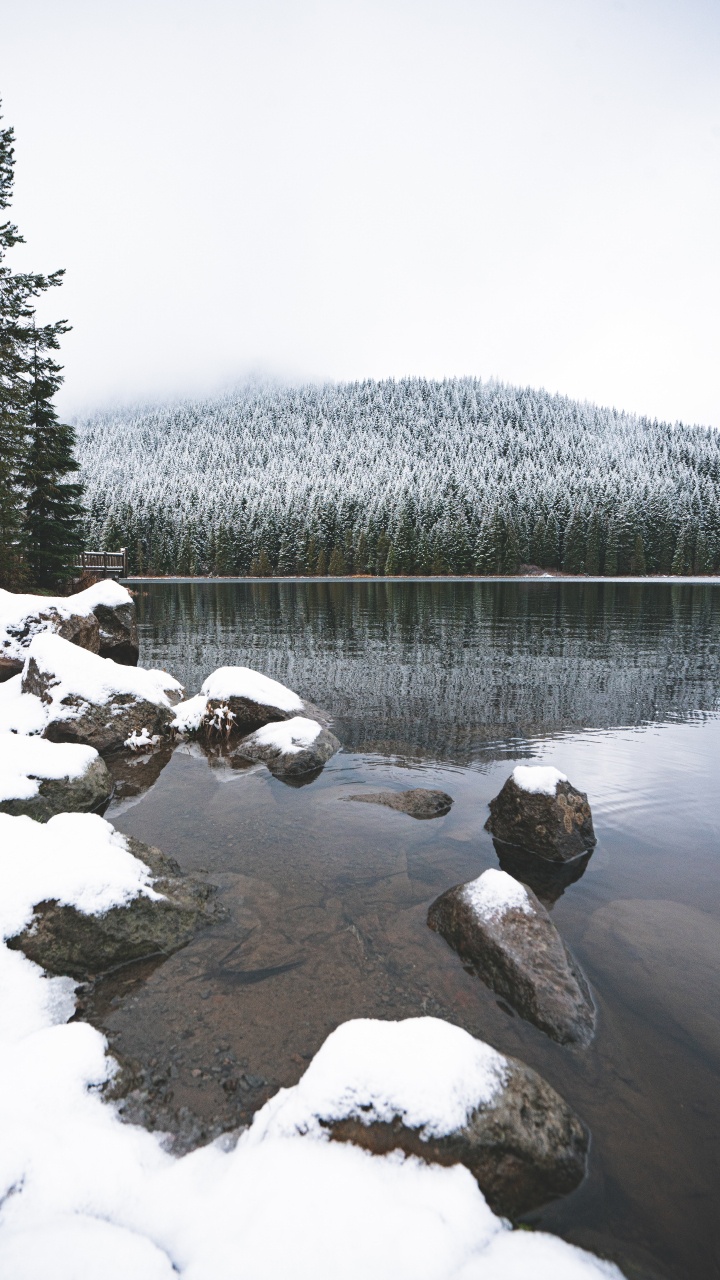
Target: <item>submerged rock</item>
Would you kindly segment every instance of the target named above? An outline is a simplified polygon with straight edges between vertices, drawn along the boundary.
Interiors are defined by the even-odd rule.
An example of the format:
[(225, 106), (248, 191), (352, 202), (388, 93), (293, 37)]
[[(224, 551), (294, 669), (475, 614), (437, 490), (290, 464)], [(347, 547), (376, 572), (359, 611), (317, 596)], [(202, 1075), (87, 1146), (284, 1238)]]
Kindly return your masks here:
[(96, 655), (80, 654), (74, 646), (54, 635), (40, 635), (32, 642), (23, 669), (21, 687), (22, 693), (37, 699), (44, 721), (43, 736), (55, 742), (72, 742), (88, 744), (103, 752), (121, 749), (134, 739), (169, 735), (174, 712), (173, 704), (183, 693), (178, 682), (164, 672), (133, 668)]
[(152, 888), (157, 896), (137, 895), (122, 905), (113, 907), (101, 914), (86, 913), (73, 906), (49, 900), (37, 904), (31, 924), (6, 943), (11, 949), (20, 950), (29, 958), (51, 973), (68, 975), (81, 980), (129, 962), (156, 955), (170, 955), (188, 943), (198, 930), (215, 921), (219, 913), (211, 901), (212, 887), (195, 877), (182, 874), (177, 863), (159, 850), (146, 845), (132, 837), (126, 837), (130, 854), (153, 873)]
[(0, 732), (0, 811), (16, 816), (25, 815), (43, 823), (60, 812), (97, 810), (109, 798), (113, 789), (112, 779), (105, 763), (94, 748), (68, 744), (55, 744), (38, 737)]
[(587, 852), (596, 844), (590, 807), (585, 793), (577, 791), (563, 774), (553, 768), (538, 766), (517, 766), (496, 798), (490, 801), (490, 816), (485, 824), (488, 831), (499, 840), (536, 853), (553, 861), (566, 861)]
[(250, 1137), (305, 1135), (352, 1143), (380, 1156), (395, 1149), (439, 1165), (463, 1164), (473, 1174), (493, 1211), (514, 1218), (576, 1188), (585, 1175), (588, 1139), (584, 1126), (550, 1085), (525, 1064), (501, 1054), (458, 1027), (428, 1016), (391, 1023), (360, 1018), (343, 1024), (329, 1036), (298, 1084), (277, 1094), (255, 1118)]
[(588, 1045), (594, 1033), (597, 1013), (585, 978), (544, 908), (531, 890), (502, 871), (491, 868), (477, 879), (446, 891), (429, 907), (428, 925), (442, 935), (467, 965), (522, 1016), (562, 1044)]
[(453, 803), (452, 797), (442, 791), (422, 788), (415, 788), (399, 792), (387, 791), (354, 794), (343, 798), (348, 800), (381, 805), (407, 814), (418, 819), (429, 819), (447, 814)]
[(295, 777), (319, 770), (339, 749), (341, 744), (333, 734), (316, 721), (301, 716), (297, 716), (281, 722), (267, 724), (243, 740), (238, 746), (235, 754), (249, 761), (261, 761), (265, 763), (273, 774)]

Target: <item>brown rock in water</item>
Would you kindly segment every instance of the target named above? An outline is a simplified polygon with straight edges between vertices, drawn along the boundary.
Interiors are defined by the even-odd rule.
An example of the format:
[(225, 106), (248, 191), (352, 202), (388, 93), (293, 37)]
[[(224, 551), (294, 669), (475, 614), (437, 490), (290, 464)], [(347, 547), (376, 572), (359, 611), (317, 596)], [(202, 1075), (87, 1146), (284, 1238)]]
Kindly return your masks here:
[(587, 1045), (595, 1034), (596, 1012), (586, 979), (539, 900), (531, 890), (495, 868), (468, 884), (458, 885), (442, 894), (429, 908), (428, 925), (443, 936), (469, 968), (525, 1018), (561, 1044)]
[(168, 955), (187, 944), (198, 930), (215, 921), (219, 914), (210, 901), (213, 889), (198, 878), (183, 875), (173, 859), (133, 838), (128, 836), (130, 852), (151, 869), (156, 877), (152, 887), (164, 897), (156, 901), (141, 894), (123, 906), (113, 908), (101, 915), (85, 915), (72, 906), (61, 906), (55, 900), (37, 904), (31, 925), (6, 943), (11, 949), (20, 950), (30, 959), (52, 973), (68, 975), (81, 980), (126, 963), (155, 955)]
[(565, 862), (553, 861), (518, 847), (494, 839), (493, 843), (501, 869), (531, 889), (546, 908), (550, 909), (570, 885), (577, 882), (584, 874), (592, 856), (592, 851)]
[(367, 1125), (355, 1117), (322, 1122), (336, 1141), (349, 1141), (377, 1155), (398, 1149), (429, 1162), (449, 1166), (461, 1163), (472, 1173), (494, 1213), (515, 1218), (575, 1189), (585, 1177), (589, 1135), (575, 1114), (549, 1084), (531, 1068), (514, 1058), (507, 1058), (508, 1072), (505, 1088), (490, 1102), (476, 1109), (462, 1127), (442, 1137), (422, 1137), (422, 1130), (408, 1127), (399, 1116), (388, 1122), (372, 1121)]
[(497, 797), (490, 801), (490, 816), (484, 826), (498, 840), (518, 846), (554, 861), (565, 861), (576, 857), (593, 848), (596, 844), (590, 808), (586, 794), (578, 791), (560, 774), (552, 792), (528, 790), (518, 785), (513, 775), (508, 779)]
[(447, 814), (453, 803), (452, 797), (442, 791), (422, 788), (415, 788), (399, 792), (387, 791), (368, 793), (360, 793), (345, 797), (343, 799), (373, 804), (383, 805), (418, 819), (429, 819)]

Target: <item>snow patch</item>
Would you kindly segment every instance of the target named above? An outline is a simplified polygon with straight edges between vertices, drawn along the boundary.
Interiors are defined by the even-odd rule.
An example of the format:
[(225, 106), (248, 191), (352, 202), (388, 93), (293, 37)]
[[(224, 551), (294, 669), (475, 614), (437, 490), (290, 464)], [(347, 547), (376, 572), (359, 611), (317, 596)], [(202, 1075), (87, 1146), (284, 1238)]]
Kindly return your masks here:
[(481, 876), (465, 885), (462, 891), (463, 896), (477, 916), (484, 920), (493, 920), (501, 917), (511, 910), (519, 910), (530, 915), (534, 914), (534, 909), (524, 886), (508, 874), (500, 869), (491, 868), (485, 871)]
[(544, 794), (555, 796), (558, 783), (568, 781), (567, 776), (551, 766), (516, 766), (512, 775), (513, 780), (520, 789), (529, 793)]
[(140, 732), (134, 730), (124, 742), (124, 745), (134, 751), (140, 750), (157, 745), (160, 740), (160, 735), (150, 735), (146, 727), (143, 727)]
[(0, 684), (0, 731), (18, 735), (41, 734), (47, 723), (47, 709), (37, 696), (22, 693), (22, 674), (20, 673)]
[(285, 721), (268, 723), (244, 739), (244, 743), (275, 748), (282, 754), (296, 754), (312, 745), (322, 730), (322, 726), (316, 721), (301, 716), (297, 716)]
[(208, 698), (201, 693), (177, 704), (174, 718), (170, 727), (180, 734), (190, 734), (198, 732), (200, 728), (207, 709)]
[(70, 744), (55, 744), (38, 737), (30, 737), (0, 731), (0, 802), (16, 799), (28, 799), (38, 795), (40, 780), (76, 779), (82, 777), (99, 755), (93, 747)]
[(420, 1130), (426, 1138), (444, 1136), (463, 1126), (477, 1107), (490, 1102), (502, 1089), (507, 1077), (507, 1060), (495, 1050), (458, 1027), (432, 1017), (417, 1017), (398, 1022), (361, 1019), (346, 1022), (331, 1033), (296, 1086), (281, 1090), (257, 1115), (248, 1140), (266, 1136), (289, 1137), (310, 1133), (319, 1138), (328, 1136), (320, 1121), (354, 1117), (367, 1124), (400, 1116), (406, 1126)]
[(208, 699), (223, 701), (233, 697), (243, 698), (261, 705), (273, 707), (285, 712), (300, 711), (304, 710), (304, 704), (298, 695), (280, 683), (247, 667), (221, 667), (210, 675), (203, 683), (201, 691)]

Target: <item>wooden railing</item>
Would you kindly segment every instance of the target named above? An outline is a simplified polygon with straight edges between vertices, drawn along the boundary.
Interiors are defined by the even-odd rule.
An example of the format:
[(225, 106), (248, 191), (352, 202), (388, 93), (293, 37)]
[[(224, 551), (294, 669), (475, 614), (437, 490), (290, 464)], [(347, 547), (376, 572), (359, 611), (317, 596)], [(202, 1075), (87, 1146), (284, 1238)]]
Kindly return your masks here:
[(74, 567), (81, 572), (106, 577), (127, 577), (127, 548), (122, 548), (117, 551), (83, 551), (76, 560)]

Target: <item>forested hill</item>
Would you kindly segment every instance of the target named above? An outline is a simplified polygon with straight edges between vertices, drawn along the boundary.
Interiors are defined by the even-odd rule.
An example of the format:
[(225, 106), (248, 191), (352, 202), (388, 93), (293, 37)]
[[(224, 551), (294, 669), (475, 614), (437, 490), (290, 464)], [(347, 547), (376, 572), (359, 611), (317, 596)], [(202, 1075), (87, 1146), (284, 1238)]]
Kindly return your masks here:
[(87, 545), (111, 548), (127, 545), (134, 572), (195, 574), (514, 573), (522, 562), (592, 574), (712, 572), (720, 564), (720, 431), (658, 422), (540, 392), (464, 378), (439, 382), (411, 379), (294, 388), (250, 386), (222, 398), (102, 414), (77, 423), (79, 454), (89, 510)]

